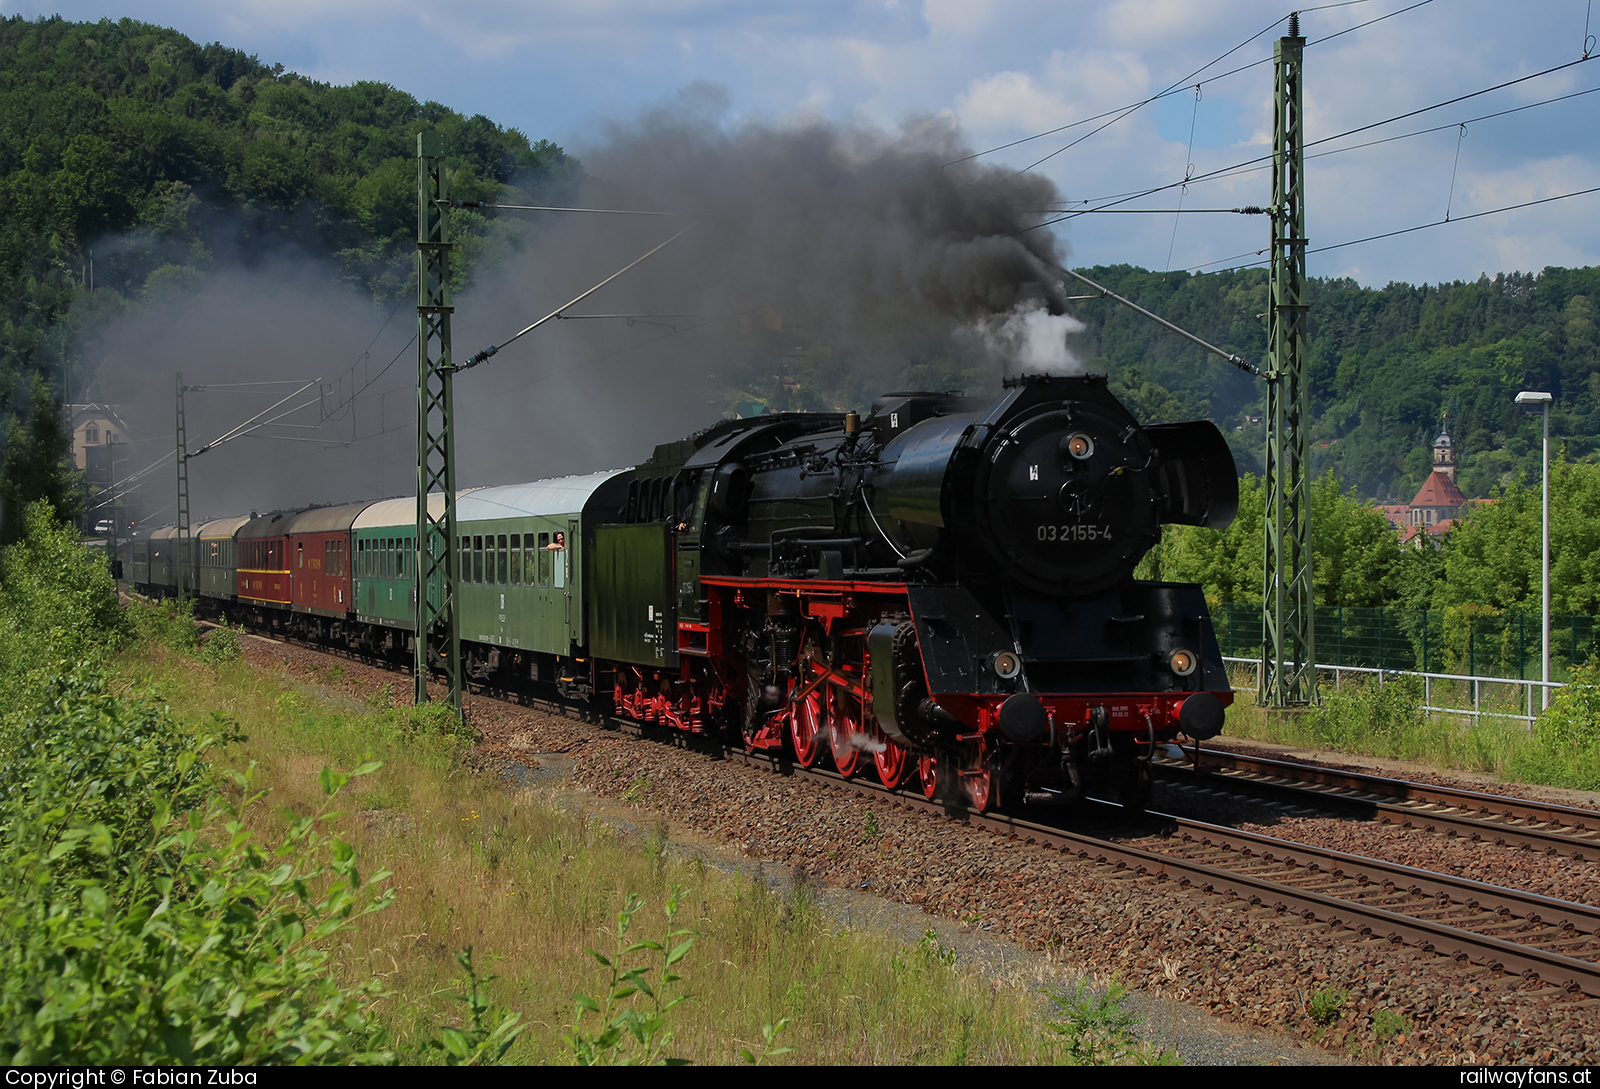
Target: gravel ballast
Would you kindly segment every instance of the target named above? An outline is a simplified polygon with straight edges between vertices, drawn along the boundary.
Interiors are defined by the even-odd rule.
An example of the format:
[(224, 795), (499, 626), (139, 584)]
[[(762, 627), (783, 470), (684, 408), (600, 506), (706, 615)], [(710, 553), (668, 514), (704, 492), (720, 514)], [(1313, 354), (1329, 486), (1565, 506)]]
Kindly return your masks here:
[[(628, 802), (675, 825), (674, 838), (720, 863), (791, 875), (798, 867), (850, 911), (881, 910), (892, 928), (914, 937), (932, 926), (972, 964), (1044, 978), (1115, 977), (1131, 988), (1154, 1041), (1200, 1063), (1302, 1062), (1310, 1059), (1391, 1064), (1589, 1064), (1600, 1055), (1600, 1001), (1353, 932), (1299, 919), (973, 830), (947, 818), (857, 798), (849, 789), (829, 789), (538, 709), (472, 696), (468, 710), (486, 762), (563, 772), (567, 785), (613, 807)], [(1297, 815), (1234, 801), (1227, 821), (1249, 830), (1591, 903), (1597, 868), (1348, 819)], [(335, 663), (344, 671), (332, 688), (367, 701), (396, 674), (299, 647), (251, 639), (252, 661), (284, 670), (290, 683), (324, 680)], [(1464, 786), (1493, 789), (1476, 778)]]

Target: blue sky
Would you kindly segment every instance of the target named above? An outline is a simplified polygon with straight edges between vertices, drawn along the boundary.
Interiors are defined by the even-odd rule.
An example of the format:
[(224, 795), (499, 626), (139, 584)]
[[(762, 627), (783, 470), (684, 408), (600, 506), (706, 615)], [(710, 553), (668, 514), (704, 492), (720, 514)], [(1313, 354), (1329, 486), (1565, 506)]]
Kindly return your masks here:
[[(122, 0), (78, 0), (45, 6), (11, 1), (14, 14), (57, 13), (74, 20), (128, 16), (176, 28), (202, 43), (217, 40), (324, 81), (380, 80), (582, 152), (602, 136), (606, 119), (628, 119), (698, 79), (724, 86), (732, 100), (724, 124), (782, 124), (811, 114), (893, 127), (916, 115), (951, 113), (976, 149), (986, 149), (1133, 102), (1175, 83), (1287, 14), (1287, 6), (1253, 0), (1051, 0), (812, 0), (606, 0), (588, 4), (497, 0), (451, 5), (405, 0)], [(1516, 7), (1479, 0), (1438, 0), (1401, 13), (1411, 0), (1367, 0), (1305, 13), (1308, 136), (1316, 139), (1573, 60), (1582, 53), (1592, 0), (1546, 0)], [(1309, 236), (1314, 247), (1488, 209), (1600, 185), (1600, 93), (1432, 134), (1313, 160), (1308, 169)], [(1039, 166), (1070, 197), (1097, 197), (1174, 181), (1259, 155), (1270, 143), (1271, 65), (1264, 63), (1204, 86), (1198, 101), (1192, 87), (1147, 107)], [(1375, 284), (1474, 278), (1482, 272), (1600, 263), (1600, 193), (1312, 256), (1311, 271)], [(1076, 263), (1133, 263), (1154, 268), (1212, 266), (1265, 245), (1266, 221), (1227, 216), (1137, 216), (1079, 218), (1061, 228)], [(1600, 59), (1367, 133), (1366, 140), (1444, 125), (1600, 85)], [(1268, 202), (1268, 172), (1191, 185), (1181, 198), (1191, 208)], [(1063, 145), (1063, 137), (1046, 137), (997, 153), (992, 160), (1024, 168)], [(1269, 57), (1281, 25), (1239, 49), (1205, 76)], [(1317, 40), (1393, 11), (1401, 14), (1318, 44)], [(1173, 208), (1176, 190), (1142, 202), (1145, 207)]]

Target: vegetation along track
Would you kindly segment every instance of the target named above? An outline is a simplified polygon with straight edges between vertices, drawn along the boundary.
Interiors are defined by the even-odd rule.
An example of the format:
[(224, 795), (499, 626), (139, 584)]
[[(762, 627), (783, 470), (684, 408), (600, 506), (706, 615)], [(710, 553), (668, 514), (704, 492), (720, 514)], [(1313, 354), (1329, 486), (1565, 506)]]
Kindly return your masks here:
[[(892, 791), (865, 779), (848, 779), (831, 770), (799, 768), (790, 761), (723, 746), (711, 739), (604, 715), (606, 725), (701, 754), (812, 781), (832, 791), (943, 816), (970, 828), (1023, 842), (1158, 882), (1167, 882), (1312, 921), (1350, 928), (1365, 937), (1397, 943), (1541, 982), (1547, 990), (1579, 992), (1600, 998), (1600, 910), (1438, 873), (1161, 814), (1146, 815), (1164, 833), (1155, 850), (996, 812), (980, 813), (902, 789)], [(594, 714), (586, 705), (474, 686), (480, 696)], [(333, 648), (332, 654), (395, 670), (396, 664)], [(315, 652), (330, 653), (330, 647), (273, 636)]]
[(1295, 763), (1209, 750), (1200, 753), (1198, 765), (1158, 761), (1155, 775), (1169, 785), (1195, 794), (1209, 790), (1282, 802), (1390, 824), (1592, 862), (1600, 861), (1600, 811)]

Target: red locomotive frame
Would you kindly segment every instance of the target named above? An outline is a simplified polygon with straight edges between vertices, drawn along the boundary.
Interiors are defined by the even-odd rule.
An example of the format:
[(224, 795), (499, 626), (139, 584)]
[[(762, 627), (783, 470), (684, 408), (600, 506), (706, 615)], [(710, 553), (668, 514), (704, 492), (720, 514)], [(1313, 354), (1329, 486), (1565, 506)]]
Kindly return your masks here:
[[(905, 583), (704, 576), (708, 621), (679, 621), (677, 669), (618, 665), (613, 690), (614, 713), (633, 720), (696, 733), (708, 732), (719, 720), (719, 713), (745, 693), (742, 660), (730, 651), (735, 613), (773, 595), (793, 599), (804, 625), (797, 655), (805, 663), (781, 694), (780, 708), (767, 714), (759, 727), (743, 734), (747, 750), (780, 753), (788, 746), (797, 762), (809, 768), (828, 755), (839, 772), (849, 778), (873, 768), (885, 786), (900, 787), (916, 775), (925, 794), (932, 799), (952, 777), (975, 808), (987, 809), (998, 800), (997, 756), (1007, 743), (1000, 725), (1000, 710), (1010, 694), (942, 691), (935, 687), (923, 664), (923, 680), (934, 703), (960, 723), (963, 758), (947, 767), (929, 755), (917, 755), (884, 732), (875, 713), (867, 633), (886, 616), (910, 616), (912, 611)], [(1038, 742), (1049, 749), (1082, 741), (1102, 714), (1101, 729), (1141, 748), (1176, 736), (1182, 706), (1196, 692), (1111, 692), (1099, 693), (1034, 693), (1045, 709), (1048, 729)], [(1209, 693), (1226, 706), (1232, 703), (1232, 693)], [(819, 642), (832, 643), (832, 655)]]

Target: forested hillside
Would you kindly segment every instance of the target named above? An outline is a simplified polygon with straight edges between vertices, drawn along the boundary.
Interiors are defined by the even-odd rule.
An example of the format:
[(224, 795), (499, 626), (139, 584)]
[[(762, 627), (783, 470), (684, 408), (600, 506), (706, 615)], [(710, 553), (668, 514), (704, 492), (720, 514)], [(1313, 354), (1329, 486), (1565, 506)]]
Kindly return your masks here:
[[(1362, 497), (1409, 501), (1430, 469), (1432, 443), (1446, 414), (1458, 450), (1461, 486), (1468, 496), (1483, 496), (1519, 471), (1537, 477), (1539, 431), (1512, 401), (1519, 389), (1539, 389), (1555, 393), (1551, 441), (1565, 443), (1569, 460), (1592, 460), (1600, 448), (1600, 269), (1547, 269), (1539, 274), (1508, 273), (1474, 282), (1369, 289), (1347, 280), (1310, 280), (1310, 365), (1315, 473), (1332, 469)], [(1187, 345), (1112, 302), (1085, 303), (1078, 316), (1089, 324), (1082, 353), (1093, 369), (1107, 369), (1142, 416), (1166, 419), (1193, 413), (1210, 416), (1229, 433), (1242, 468), (1258, 467), (1265, 438), (1260, 426), (1234, 430), (1264, 408), (1260, 382)], [(1087, 270), (1086, 274), (1199, 335), (1257, 362), (1264, 357), (1267, 274), (1262, 270), (1204, 275), (1162, 274), (1120, 266)]]
[[(521, 196), (558, 195), (580, 168), (558, 147), (376, 82), (329, 87), (219, 44), (200, 46), (176, 31), (126, 20), (88, 24), (14, 17), (0, 21), (0, 198), (7, 210), (0, 222), (0, 411), (6, 447), (0, 501), (10, 511), (41, 495), (72, 506), (47, 450), (61, 438), (47, 418), (61, 398), (77, 399), (88, 378), (71, 353), (79, 327), (164, 292), (184, 292), (219, 258), (248, 265), (286, 250), (330, 258), (346, 279), (386, 300), (409, 291), (415, 239), (416, 134), (426, 128), (444, 136), (454, 197), (496, 200), (513, 185)], [(483, 249), (516, 243), (520, 228), (461, 210), (451, 227), (469, 260), (457, 266), (462, 276)]]
[[(12, 18), (0, 21), (0, 233), (0, 540), (8, 535), (3, 512), (41, 495), (70, 510), (73, 500), (56, 456), (62, 441), (55, 405), (92, 396), (93, 362), (74, 358), (74, 346), (95, 323), (192, 287), (221, 263), (260, 263), (287, 251), (323, 258), (334, 275), (382, 300), (399, 301), (412, 290), (416, 132), (439, 131), (449, 152), (452, 195), (472, 199), (559, 199), (576, 195), (583, 168), (558, 147), (380, 83), (326, 86), (219, 44), (200, 46), (174, 31), (126, 20), (93, 24)], [(1520, 388), (1548, 389), (1556, 395), (1552, 430), (1571, 460), (1593, 460), (1600, 449), (1600, 269), (1550, 269), (1451, 284), (1365, 288), (1349, 280), (1311, 280), (1311, 359), (1316, 474), (1332, 469), (1359, 498), (1408, 500), (1427, 472), (1429, 444), (1447, 415), (1461, 461), (1460, 483), (1468, 496), (1485, 496), (1520, 473), (1537, 475), (1537, 427), (1511, 401)], [(1148, 421), (1211, 416), (1228, 435), (1243, 472), (1260, 468), (1262, 384), (1106, 300), (1076, 303), (1087, 328), (1073, 347)], [(1196, 276), (1117, 266), (1085, 270), (1095, 279), (1217, 344), (1259, 362), (1265, 350), (1266, 271), (1258, 269)], [(779, 408), (841, 408), (870, 394), (851, 366), (860, 346), (831, 344), (795, 323), (729, 365), (729, 403), (754, 397)], [(457, 288), (467, 287), (476, 260), (532, 242), (533, 224), (456, 210)], [(933, 388), (984, 388), (974, 346), (904, 346), (903, 382)]]

